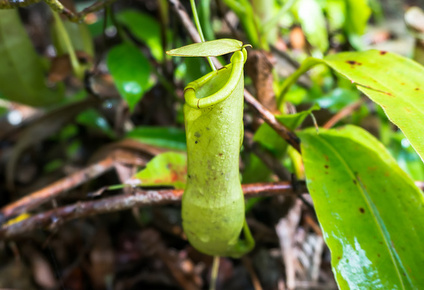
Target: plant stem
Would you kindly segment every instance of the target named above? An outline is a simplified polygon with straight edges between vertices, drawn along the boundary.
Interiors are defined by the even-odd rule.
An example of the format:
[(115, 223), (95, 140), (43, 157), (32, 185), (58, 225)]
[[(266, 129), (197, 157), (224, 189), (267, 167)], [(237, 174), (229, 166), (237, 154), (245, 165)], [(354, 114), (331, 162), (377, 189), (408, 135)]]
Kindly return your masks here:
[(58, 13), (53, 11), (52, 11), (56, 24), (58, 36), (59, 40), (63, 42), (66, 48), (70, 58), (72, 68), (74, 73), (79, 79), (83, 79), (84, 75), (84, 69), (80, 64), (77, 57), (71, 41), (68, 34)]
[[(204, 37), (199, 19), (196, 8), (195, 0), (190, 0), (190, 2), (193, 14), (194, 21), (198, 32), (201, 40), (201, 42), (205, 42), (205, 38)], [(207, 57), (209, 65), (214, 72), (216, 69), (210, 57)]]
[(220, 258), (219, 256), (214, 256), (213, 260), (211, 276), (211, 280), (209, 289), (211, 290), (215, 290), (216, 288), (216, 283), (218, 275), (219, 264)]

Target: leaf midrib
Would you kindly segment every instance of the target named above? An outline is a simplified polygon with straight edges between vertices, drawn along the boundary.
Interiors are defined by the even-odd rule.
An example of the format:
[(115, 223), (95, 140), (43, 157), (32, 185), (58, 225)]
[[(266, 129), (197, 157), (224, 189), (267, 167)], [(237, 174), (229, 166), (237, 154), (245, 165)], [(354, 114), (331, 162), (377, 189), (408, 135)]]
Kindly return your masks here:
[[(377, 227), (385, 243), (397, 273), (398, 279), (402, 285), (402, 289), (406, 289), (397, 264), (394, 257), (388, 240), (376, 218), (376, 214), (373, 208), (370, 203), (371, 203), (364, 191), (362, 187), (357, 182), (355, 186), (359, 189), (361, 194), (366, 202), (368, 208), (372, 213), (372, 217), (377, 225)], [(335, 156), (339, 159), (340, 163), (344, 166), (351, 177), (357, 179), (353, 171), (348, 164), (335, 148), (325, 139), (318, 135), (316, 139), (317, 140), (322, 143), (333, 152)]]

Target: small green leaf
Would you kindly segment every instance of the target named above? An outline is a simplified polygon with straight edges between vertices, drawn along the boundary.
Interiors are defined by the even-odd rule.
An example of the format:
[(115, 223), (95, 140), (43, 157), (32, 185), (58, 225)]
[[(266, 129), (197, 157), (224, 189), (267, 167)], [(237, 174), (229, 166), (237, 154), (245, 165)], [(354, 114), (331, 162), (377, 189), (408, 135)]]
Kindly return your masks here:
[(175, 56), (194, 57), (207, 57), (218, 56), (230, 53), (241, 50), (243, 46), (243, 42), (233, 39), (219, 39), (215, 40), (192, 44), (178, 48), (170, 50), (166, 52), (169, 55)]
[(331, 31), (336, 31), (340, 29), (345, 25), (346, 17), (346, 5), (345, 1), (335, 0), (327, 0), (325, 4), (325, 10), (329, 24), (329, 27)]
[(77, 115), (76, 121), (80, 124), (85, 125), (92, 128), (98, 129), (104, 133), (111, 138), (115, 138), (115, 134), (114, 132), (105, 118), (97, 111), (93, 109), (89, 109)]
[(107, 66), (114, 80), (116, 86), (121, 95), (127, 102), (131, 110), (133, 110), (138, 101), (143, 97), (144, 93), (150, 89), (152, 84), (149, 81), (151, 69), (149, 62), (143, 54), (134, 46), (127, 43), (123, 43), (112, 48), (107, 55)]
[(142, 143), (175, 150), (186, 150), (186, 139), (184, 130), (176, 128), (170, 127), (137, 127), (128, 133), (126, 137), (129, 138), (134, 139)]
[(187, 167), (186, 155), (184, 154), (171, 152), (168, 152), (157, 155), (151, 161), (147, 163), (146, 168), (137, 173), (132, 179), (136, 179), (140, 182), (139, 186), (172, 186), (178, 189), (184, 189), (186, 181)]
[(145, 43), (149, 47), (152, 54), (159, 62), (163, 62), (163, 50), (161, 36), (161, 30), (159, 22), (155, 18), (150, 15), (132, 10), (126, 10), (128, 11), (119, 12), (116, 17), (120, 23), (121, 23), (129, 29), (133, 35)]
[[(263, 123), (256, 132), (253, 138), (253, 140), (261, 144), (277, 156), (281, 157), (285, 151), (287, 147), (287, 142), (283, 140), (281, 136), (276, 133), (267, 123)], [(320, 107), (316, 104), (309, 109), (295, 114), (283, 115), (276, 115), (275, 118), (281, 123), (293, 130), (300, 126), (306, 117), (311, 114), (312, 111), (320, 109), (318, 108)]]
[(345, 0), (346, 6), (346, 16), (345, 29), (349, 36), (355, 35), (360, 36), (365, 32), (366, 26), (369, 18), (371, 14), (371, 9), (368, 4), (368, 0)]
[(329, 45), (328, 41), (328, 37), (325, 19), (321, 8), (317, 1), (313, 0), (298, 0), (293, 7), (307, 39), (313, 46), (318, 48), (321, 52), (325, 52), (327, 50)]
[(423, 241), (424, 237), (424, 196), (411, 179), (399, 167), (381, 143), (363, 129), (353, 126), (347, 126), (341, 129), (323, 130), (318, 135), (313, 127), (298, 134), (302, 141), (302, 152), (308, 189), (313, 199), (319, 221), (323, 230), (325, 240), (331, 251), (333, 271), (340, 289), (419, 289), (424, 283), (422, 272), (424, 257)]

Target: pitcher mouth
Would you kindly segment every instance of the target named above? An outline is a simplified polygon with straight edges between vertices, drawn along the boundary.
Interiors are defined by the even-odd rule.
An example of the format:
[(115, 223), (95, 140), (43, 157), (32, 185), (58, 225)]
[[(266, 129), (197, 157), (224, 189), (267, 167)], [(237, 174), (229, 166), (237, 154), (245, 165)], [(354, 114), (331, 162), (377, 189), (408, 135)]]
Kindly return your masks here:
[[(231, 63), (216, 71), (214, 71), (202, 77), (195, 81), (189, 83), (184, 90), (184, 96), (187, 105), (193, 108), (203, 109), (221, 102), (231, 95), (243, 75), (243, 68), (247, 53), (245, 47), (240, 51), (236, 51), (231, 58)], [(208, 84), (208, 82), (216, 82), (218, 86), (221, 81), (216, 81), (216, 77), (223, 73), (228, 74), (228, 72), (223, 70), (229, 70), (229, 76), (227, 81), (215, 92), (209, 95), (205, 91), (205, 96), (195, 95), (200, 91), (202, 87)], [(213, 87), (210, 83), (210, 91), (213, 91)]]

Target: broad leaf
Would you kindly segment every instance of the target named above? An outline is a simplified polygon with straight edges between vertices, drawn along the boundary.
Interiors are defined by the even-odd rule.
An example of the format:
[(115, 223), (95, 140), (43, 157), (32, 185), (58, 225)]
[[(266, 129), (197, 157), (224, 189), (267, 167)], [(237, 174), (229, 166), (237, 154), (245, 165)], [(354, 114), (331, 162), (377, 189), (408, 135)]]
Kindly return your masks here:
[(151, 69), (149, 62), (146, 58), (135, 46), (125, 43), (112, 47), (107, 56), (107, 65), (117, 88), (122, 97), (126, 100), (131, 110), (133, 109), (137, 103), (143, 96), (146, 91), (150, 89), (152, 84), (149, 81)]
[(169, 127), (149, 127), (137, 127), (128, 133), (126, 137), (129, 138), (134, 139), (142, 143), (170, 149), (179, 150), (186, 150), (186, 141), (185, 132), (181, 129)]
[(194, 57), (207, 57), (218, 56), (230, 53), (241, 50), (243, 46), (243, 42), (233, 39), (218, 39), (220, 40), (215, 40), (192, 44), (178, 48), (170, 50), (166, 52), (169, 55), (175, 56)]
[(299, 134), (302, 141), (302, 151), (308, 188), (314, 202), (318, 218), (324, 233), (324, 237), (332, 255), (332, 267), (338, 284), (341, 289), (417, 289), (424, 284), (422, 269), (424, 265), (424, 198), (422, 193), (408, 176), (399, 167), (381, 143), (363, 129), (353, 126), (347, 126), (342, 129), (322, 130), (317, 134), (315, 129), (308, 129)]
[(167, 152), (158, 155), (154, 157), (151, 161), (147, 163), (146, 168), (137, 173), (132, 179), (136, 179), (140, 182), (139, 185), (142, 186), (172, 186), (178, 189), (184, 189), (186, 181), (187, 167), (186, 155), (184, 154), (171, 152)]
[(424, 88), (421, 83), (424, 78), (424, 67), (411, 60), (395, 54), (383, 51), (373, 50), (362, 52), (349, 52), (330, 55), (322, 59), (310, 58), (306, 59), (298, 71), (288, 78), (284, 84), (282, 91), (285, 92), (292, 83), (302, 74), (316, 64), (326, 64), (349, 79), (356, 84), (358, 89), (364, 93), (371, 99), (382, 107), (390, 120), (401, 129), (423, 161), (424, 159), (424, 118)]
[(18, 12), (15, 8), (14, 10), (0, 10), (0, 96), (11, 101), (22, 103), (31, 106), (43, 106), (58, 103), (63, 99), (63, 88), (62, 84), (58, 85), (55, 89), (47, 87), (45, 78), (46, 70), (40, 58), (37, 54), (19, 17)]
[(130, 30), (133, 35), (145, 43), (149, 47), (152, 54), (159, 62), (163, 61), (163, 50), (160, 30), (161, 30), (159, 22), (155, 18), (150, 15), (132, 10), (129, 10), (118, 13), (116, 16), (119, 22), (126, 26)]

